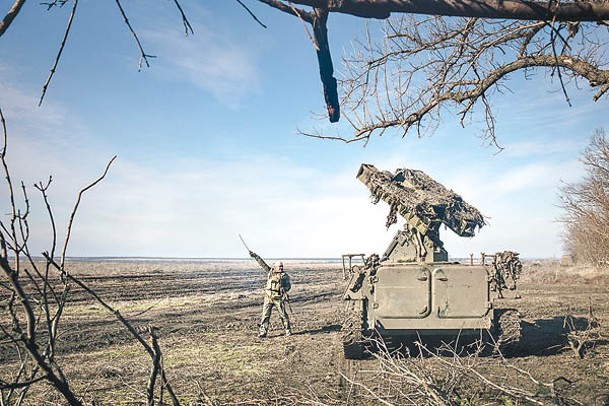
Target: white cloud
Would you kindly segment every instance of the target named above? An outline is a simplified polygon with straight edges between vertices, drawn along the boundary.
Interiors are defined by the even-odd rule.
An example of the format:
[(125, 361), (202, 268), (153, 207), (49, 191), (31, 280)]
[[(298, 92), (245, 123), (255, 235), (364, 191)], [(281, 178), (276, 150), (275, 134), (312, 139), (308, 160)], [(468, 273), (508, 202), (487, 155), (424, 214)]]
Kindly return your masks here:
[(546, 166), (541, 163), (533, 163), (513, 168), (502, 174), (494, 181), (493, 188), (498, 195), (502, 198), (515, 195), (532, 189), (536, 186), (544, 187), (551, 178), (554, 173), (553, 168)]
[[(398, 167), (407, 167), (421, 169), (448, 188), (460, 194), (466, 201), (479, 209), (489, 219), (489, 223), (474, 238), (462, 238), (447, 230), (442, 229), (441, 236), (450, 255), (457, 257), (467, 257), (470, 253), (491, 252), (507, 249), (515, 250), (528, 257), (558, 256), (562, 251), (560, 236), (561, 224), (555, 222), (561, 211), (556, 207), (558, 188), (561, 181), (572, 181), (581, 177), (582, 169), (578, 159), (578, 148), (566, 149), (556, 145), (556, 154), (524, 154), (517, 158), (504, 152), (497, 155), (490, 151), (467, 154), (466, 148), (455, 148), (445, 147), (439, 154), (436, 150), (438, 138), (426, 143), (412, 143), (396, 149), (390, 154), (370, 160), (378, 169), (394, 171)], [(370, 229), (376, 230), (384, 225), (384, 211)], [(395, 225), (383, 241), (387, 244), (395, 231)], [(379, 202), (386, 209), (388, 205)]]
[[(145, 160), (119, 156), (105, 180), (85, 195), (74, 223), (69, 255), (82, 256), (114, 255), (133, 256), (241, 256), (246, 255), (237, 238), (237, 233), (244, 233), (256, 249), (268, 256), (332, 256), (354, 247), (364, 250), (369, 244), (373, 220), (359, 220), (360, 213), (369, 209), (366, 194), (350, 173), (327, 175), (314, 168), (295, 164), (288, 158), (234, 155), (231, 160), (198, 161), (175, 158), (168, 160), (152, 157)], [(69, 116), (68, 109), (49, 101), (44, 109), (38, 109), (34, 100), (17, 87), (4, 86), (2, 94), (11, 97), (9, 113), (5, 113), (9, 122), (9, 159), (14, 180), (24, 179), (29, 189), (33, 212), (30, 221), (32, 251), (36, 253), (49, 249), (50, 229), (47, 216), (39, 195), (30, 185), (53, 174), (54, 181), (49, 193), (61, 239), (78, 191), (99, 175), (110, 156), (103, 145), (89, 138)], [(6, 189), (1, 187), (2, 212), (6, 214)]]
[(235, 38), (227, 31), (219, 28), (216, 30), (208, 27), (217, 25), (208, 17), (197, 29), (196, 35), (185, 38), (174, 27), (166, 28), (160, 27), (142, 32), (142, 36), (161, 56), (155, 63), (153, 73), (165, 79), (190, 84), (211, 93), (218, 101), (230, 107), (236, 107), (246, 97), (260, 93), (259, 67), (257, 61), (260, 44), (252, 43), (251, 39)]
[(549, 156), (560, 154), (567, 154), (579, 150), (583, 150), (580, 140), (569, 138), (560, 138), (547, 140), (537, 139), (521, 140), (514, 142), (507, 141), (502, 146), (506, 148), (501, 153), (509, 157), (518, 158), (524, 157)]
[[(55, 104), (49, 103), (40, 108), (36, 108), (38, 101), (36, 95), (31, 92), (27, 93), (7, 81), (1, 80), (14, 74), (7, 68), (4, 69), (0, 68), (0, 106), (8, 123), (12, 124), (12, 122), (18, 123), (22, 128), (30, 131), (45, 128), (51, 128), (60, 126), (65, 122), (65, 118), (60, 107)], [(45, 136), (44, 132), (38, 136)]]
[[(35, 254), (50, 249), (51, 233), (50, 220), (40, 194), (33, 186), (42, 182), (46, 184), (52, 177), (52, 182), (47, 194), (52, 207), (59, 234), (63, 237), (69, 214), (74, 206), (78, 192), (101, 174), (104, 166), (111, 156), (103, 147), (93, 140), (90, 134), (78, 121), (70, 116), (62, 105), (53, 101), (48, 101), (41, 107), (37, 106), (38, 100), (36, 95), (11, 81), (16, 75), (8, 69), (0, 69), (0, 107), (6, 120), (7, 134), (7, 160), (17, 204), (21, 210), (25, 210), (21, 187), (22, 182), (26, 187), (32, 212), (29, 217), (31, 234), (30, 243)], [(10, 211), (7, 185), (3, 182), (0, 188), (0, 211), (3, 221), (7, 221)]]
[[(231, 161), (135, 161), (119, 157), (106, 180), (86, 195), (76, 220), (70, 255), (172, 256), (185, 257), (233, 257), (246, 255), (236, 235), (242, 233), (252, 248), (267, 257), (336, 257), (347, 252), (382, 253), (396, 230), (396, 225), (386, 232), (384, 225), (388, 207), (382, 202), (375, 206), (368, 201), (368, 193), (354, 177), (351, 167), (338, 169), (338, 173), (328, 173), (284, 159), (242, 155)], [(482, 170), (459, 171), (458, 173), (427, 171), (460, 194), (491, 218), (490, 224), (474, 239), (464, 239), (444, 230), (442, 236), (450, 255), (457, 256), (508, 249), (516, 250), (527, 256), (549, 256), (559, 252), (555, 208), (552, 201), (554, 195), (549, 176), (555, 174), (552, 183), (560, 174), (557, 168), (540, 164), (515, 167), (501, 176)], [(101, 171), (100, 162), (89, 164), (75, 159), (74, 154), (83, 155), (83, 151), (65, 150), (52, 166), (71, 183), (70, 174), (76, 166), (87, 172), (89, 180)], [(57, 216), (65, 219), (73, 201), (74, 193), (54, 194), (54, 202), (61, 210)], [(42, 159), (33, 150), (31, 160)], [(379, 163), (378, 169), (386, 169), (385, 164)], [(44, 231), (37, 241), (44, 241)], [(41, 219), (39, 229), (45, 229)]]
[[(253, 248), (268, 256), (337, 256), (343, 251), (355, 249), (369, 251), (379, 245), (368, 243), (375, 234), (383, 244), (384, 229), (377, 227), (378, 219), (361, 213), (369, 212), (372, 206), (362, 195), (361, 186), (351, 180), (352, 187), (345, 186), (344, 175), (329, 175), (285, 161), (272, 167), (263, 164), (268, 159), (258, 157), (245, 157), (238, 163), (207, 162), (203, 163), (183, 162), (172, 169), (118, 162), (107, 182), (100, 186), (101, 191), (83, 207), (81, 219), (75, 229), (74, 250), (92, 255), (199, 256), (242, 256), (246, 254), (237, 237), (240, 232), (247, 238)], [(387, 209), (379, 206), (383, 219)]]
[[(395, 232), (396, 226), (387, 232), (384, 227), (388, 207), (384, 202), (374, 206), (367, 200), (368, 192), (356, 179), (352, 164), (354, 155), (384, 171), (406, 166), (420, 169), (461, 195), (492, 220), (474, 239), (464, 239), (443, 231), (446, 247), (453, 256), (465, 256), (472, 252), (514, 249), (527, 256), (549, 256), (560, 251), (554, 203), (557, 181), (574, 179), (580, 171), (574, 152), (568, 154), (568, 142), (548, 145), (556, 154), (534, 154), (537, 144), (522, 142), (516, 145), (514, 154), (495, 157), (491, 151), (477, 160), (447, 145), (437, 142), (410, 142), (395, 150), (389, 142), (371, 153), (350, 149), (349, 163), (342, 162), (339, 154), (335, 165), (321, 165), (328, 170), (318, 169), (317, 162), (295, 163), (292, 157), (233, 155), (230, 160), (217, 159), (204, 161), (119, 156), (105, 181), (86, 194), (77, 217), (70, 251), (71, 255), (182, 256), (245, 256), (236, 234), (242, 233), (253, 248), (264, 256), (338, 256), (345, 252), (382, 253)], [(98, 175), (110, 156), (101, 140), (97, 140), (62, 105), (49, 101), (40, 109), (36, 108), (36, 98), (25, 96), (20, 88), (0, 82), (0, 103), (4, 104), (10, 131), (9, 157), (17, 179), (26, 179), (28, 185), (53, 173), (55, 180), (51, 195), (60, 231), (64, 226), (78, 190)], [(211, 48), (217, 59), (232, 59), (230, 66), (213, 65), (206, 54), (189, 66), (175, 64), (171, 73), (190, 81), (202, 77), (200, 86), (232, 103), (247, 95), (246, 81), (256, 82), (255, 58), (245, 52), (243, 62), (237, 57), (241, 51), (228, 43), (225, 49)], [(40, 214), (31, 218), (35, 253), (47, 248), (48, 228), (42, 205), (33, 206)], [(176, 61), (209, 45), (197, 43), (179, 51), (175, 60), (163, 50), (166, 59)], [(177, 47), (194, 39), (176, 39), (175, 44), (162, 36)]]
[(561, 179), (572, 178), (581, 173), (576, 160), (572, 158), (563, 162), (544, 160), (511, 165), (504, 173), (498, 172), (496, 167), (483, 165), (471, 170), (455, 174), (448, 184), (452, 185), (454, 190), (462, 194), (469, 203), (473, 204), (485, 215), (489, 217), (488, 224), (473, 239), (462, 239), (452, 235), (445, 238), (449, 251), (459, 256), (465, 256), (472, 252), (477, 255), (480, 251), (493, 252), (506, 249), (515, 250), (528, 257), (537, 257), (558, 256), (562, 250), (560, 239), (560, 224), (555, 222), (561, 211), (556, 207), (558, 189)]

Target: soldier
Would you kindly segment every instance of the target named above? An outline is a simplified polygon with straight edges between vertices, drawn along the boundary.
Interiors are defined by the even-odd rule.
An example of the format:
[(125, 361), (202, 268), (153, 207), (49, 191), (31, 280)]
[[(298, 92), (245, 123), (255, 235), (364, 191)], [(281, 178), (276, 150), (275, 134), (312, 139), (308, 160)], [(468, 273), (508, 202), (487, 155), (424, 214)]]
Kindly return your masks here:
[(274, 263), (272, 268), (257, 254), (250, 250), (249, 255), (256, 260), (267, 274), (267, 281), (265, 289), (265, 295), (261, 321), (259, 327), (259, 332), (258, 337), (262, 338), (266, 337), (271, 314), (273, 307), (276, 307), (285, 329), (285, 336), (291, 335), (290, 321), (285, 306), (287, 298), (287, 292), (291, 289), (290, 277), (283, 269), (283, 263), (279, 261)]

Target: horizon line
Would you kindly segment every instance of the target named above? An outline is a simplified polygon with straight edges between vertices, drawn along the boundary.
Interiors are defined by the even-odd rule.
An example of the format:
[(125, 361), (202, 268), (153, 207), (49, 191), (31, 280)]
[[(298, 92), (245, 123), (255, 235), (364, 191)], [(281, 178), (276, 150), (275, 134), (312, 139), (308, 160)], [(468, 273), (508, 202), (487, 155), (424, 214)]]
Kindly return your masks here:
[[(250, 257), (189, 257), (167, 256), (100, 256), (96, 255), (94, 256), (66, 256), (66, 260), (151, 260), (166, 260), (170, 261), (183, 260), (236, 260), (254, 260)], [(325, 257), (321, 256), (317, 257), (275, 257), (269, 256), (267, 260), (331, 260), (342, 261), (342, 256), (330, 257)], [(552, 256), (547, 257), (521, 257), (522, 260), (558, 260), (559, 258)], [(469, 256), (457, 257), (450, 257), (449, 262), (453, 260), (470, 260)], [(44, 260), (44, 256), (32, 256), (33, 259), (38, 260)]]

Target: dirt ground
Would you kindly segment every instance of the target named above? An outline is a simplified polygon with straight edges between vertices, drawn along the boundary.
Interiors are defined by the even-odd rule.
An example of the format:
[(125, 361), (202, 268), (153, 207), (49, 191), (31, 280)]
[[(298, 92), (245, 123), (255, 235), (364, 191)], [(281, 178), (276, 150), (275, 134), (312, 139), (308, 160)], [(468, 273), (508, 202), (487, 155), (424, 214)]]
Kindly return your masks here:
[[(339, 385), (339, 373), (344, 370), (340, 343), (343, 302), (339, 299), (345, 286), (340, 261), (284, 260), (286, 270), (292, 277), (291, 299), (293, 335), (285, 338), (276, 312), (268, 339), (257, 339), (257, 329), (262, 305), (264, 276), (254, 261), (202, 260), (191, 261), (117, 260), (70, 262), (69, 271), (85, 282), (139, 328), (156, 326), (168, 376), (182, 404), (373, 404), (383, 402), (366, 391), (363, 398)], [(482, 357), (477, 361), (483, 374), (501, 386), (524, 387), (532, 394), (548, 389), (547, 383), (558, 385), (569, 400), (566, 404), (609, 405), (609, 276), (583, 268), (562, 267), (556, 262), (526, 263), (519, 290), (522, 299), (506, 299), (502, 305), (518, 308), (523, 318), (523, 336), (521, 348), (512, 358)], [(78, 288), (74, 286), (69, 306), (63, 318), (59, 358), (75, 391), (89, 404), (145, 404), (145, 389), (150, 367), (149, 357), (115, 318)], [(601, 334), (587, 349), (582, 360), (567, 346), (565, 317), (571, 316), (581, 324), (589, 315), (590, 309), (601, 324)], [(54, 391), (42, 384), (37, 384), (30, 393), (29, 404), (60, 404), (61, 400)], [(455, 400), (457, 405), (489, 404), (482, 394), (470, 393)], [(380, 362), (373, 360), (356, 361), (355, 369), (374, 371)], [(9, 366), (13, 363), (9, 348), (0, 346), (0, 363)], [(529, 404), (527, 400), (496, 397), (496, 404)], [(363, 383), (375, 376), (362, 374)], [(482, 384), (481, 391), (490, 386)]]

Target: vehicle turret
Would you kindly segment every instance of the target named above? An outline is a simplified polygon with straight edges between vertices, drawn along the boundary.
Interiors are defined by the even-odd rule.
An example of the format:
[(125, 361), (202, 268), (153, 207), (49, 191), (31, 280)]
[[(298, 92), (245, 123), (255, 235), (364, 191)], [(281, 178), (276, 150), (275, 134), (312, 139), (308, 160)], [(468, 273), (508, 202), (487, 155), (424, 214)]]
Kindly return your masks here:
[(464, 201), (462, 197), (433, 179), (421, 170), (402, 168), (393, 172), (379, 170), (371, 164), (362, 164), (356, 177), (370, 189), (373, 204), (382, 200), (391, 206), (386, 223), (387, 228), (396, 223), (398, 214), (406, 220), (404, 228), (398, 231), (384, 254), (382, 259), (389, 259), (395, 262), (439, 262), (448, 260), (448, 255), (439, 236), (440, 225), (444, 225), (461, 237), (473, 237), (476, 231), (485, 225), (484, 216), (473, 206)]
[[(382, 171), (369, 164), (362, 164), (356, 177), (369, 188), (374, 204), (382, 200), (390, 206), (386, 227), (396, 223), (398, 214), (406, 220), (404, 228), (398, 231), (381, 258), (379, 255), (343, 254), (343, 268), (345, 272), (347, 259), (349, 279), (342, 298), (347, 302), (343, 337), (343, 344), (345, 359), (365, 357), (373, 337), (403, 342), (407, 345), (413, 341), (436, 337), (445, 337), (456, 340), (484, 338), (488, 347), (505, 355), (517, 349), (521, 330), (517, 309), (502, 308), (494, 302), (503, 298), (503, 291), (514, 290), (522, 267), (515, 251), (502, 251), (493, 255), (483, 254), (480, 262), (474, 264), (473, 255), (468, 263), (450, 262), (439, 236), (439, 228), (443, 225), (462, 237), (473, 237), (476, 231), (485, 225), (484, 216), (474, 207), (420, 170), (401, 168), (394, 172)], [(352, 259), (362, 258), (362, 263), (354, 266)]]

